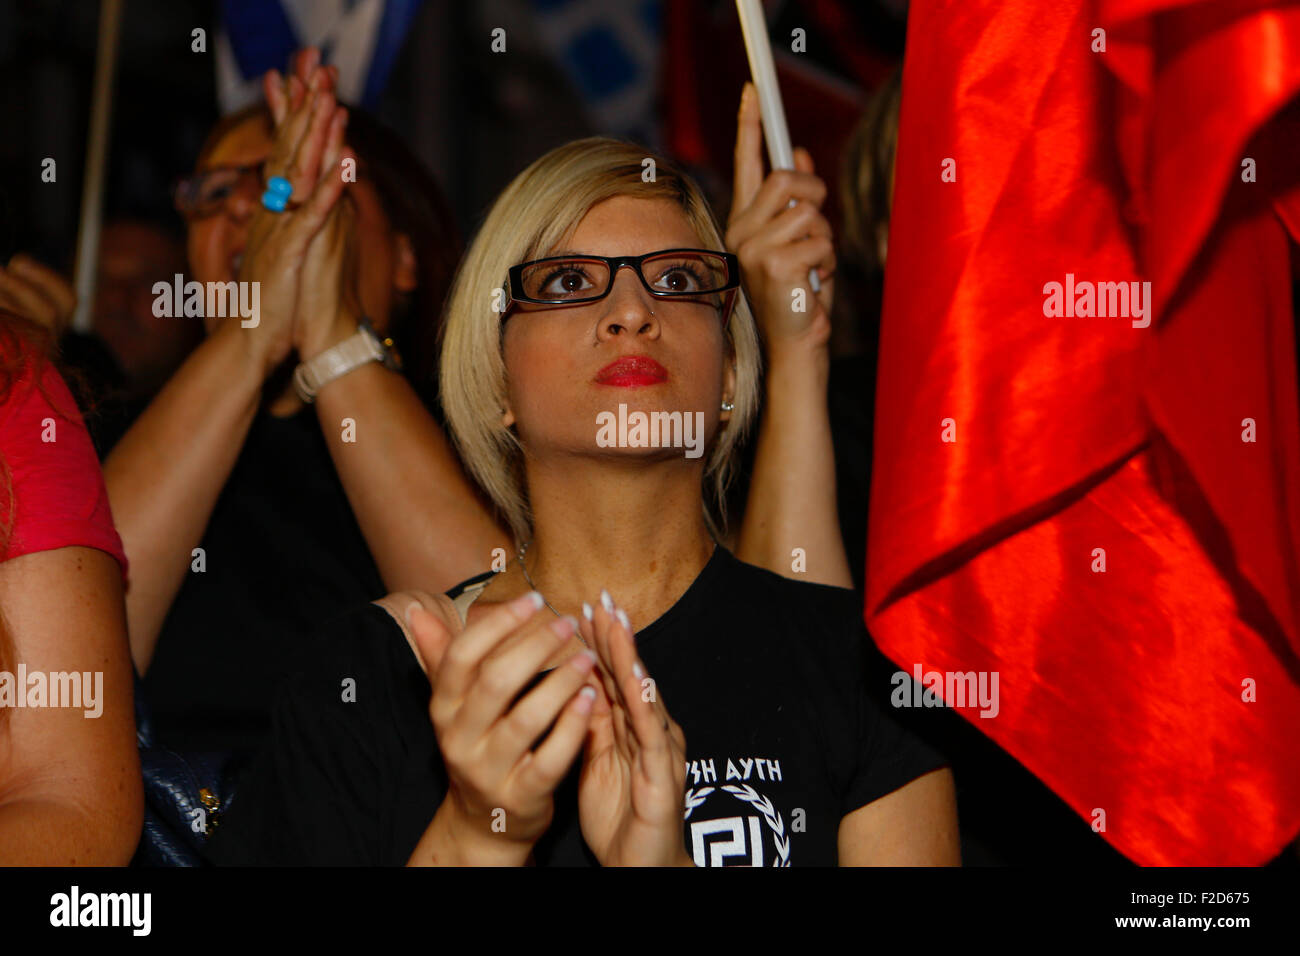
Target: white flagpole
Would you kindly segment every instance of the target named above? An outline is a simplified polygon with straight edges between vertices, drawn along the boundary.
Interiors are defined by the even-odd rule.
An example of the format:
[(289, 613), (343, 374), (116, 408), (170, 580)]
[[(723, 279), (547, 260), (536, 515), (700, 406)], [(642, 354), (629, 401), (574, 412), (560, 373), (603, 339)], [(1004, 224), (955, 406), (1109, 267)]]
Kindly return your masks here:
[[(752, 76), (759, 96), (762, 123), (768, 148), (770, 164), (773, 169), (794, 169), (793, 151), (771, 50), (762, 0), (736, 0), (738, 12)], [(820, 283), (815, 269), (809, 273), (809, 283), (814, 293), (820, 292)]]
[(75, 284), (78, 301), (72, 324), (72, 330), (84, 333), (90, 330), (96, 282), (98, 250), (101, 229), (113, 87), (123, 6), (123, 0), (101, 0), (96, 61), (76, 253)]

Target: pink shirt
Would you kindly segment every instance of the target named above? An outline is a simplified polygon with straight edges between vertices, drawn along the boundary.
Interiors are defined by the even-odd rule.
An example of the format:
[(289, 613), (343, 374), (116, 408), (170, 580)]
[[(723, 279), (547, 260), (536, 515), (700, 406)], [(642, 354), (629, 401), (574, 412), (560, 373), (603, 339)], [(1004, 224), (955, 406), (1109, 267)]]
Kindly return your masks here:
[(0, 520), (0, 535), (13, 512), (9, 536), (0, 554), (0, 561), (35, 552), (73, 546), (91, 547), (106, 552), (116, 559), (126, 580), (128, 564), (119, 535), (114, 526), (103, 478), (90, 437), (67, 385), (49, 361), (41, 363), (40, 388), (33, 381), (34, 356), (24, 344), (21, 371), (0, 404)]

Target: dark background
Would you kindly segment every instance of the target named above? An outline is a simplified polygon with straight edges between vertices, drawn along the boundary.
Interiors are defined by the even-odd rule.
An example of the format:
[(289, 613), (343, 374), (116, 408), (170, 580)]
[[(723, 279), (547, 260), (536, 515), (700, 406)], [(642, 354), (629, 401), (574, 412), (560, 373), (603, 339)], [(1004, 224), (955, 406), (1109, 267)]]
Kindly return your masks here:
[[(591, 90), (627, 80), (625, 64), (616, 57), (573, 65), (546, 37), (572, 8), (575, 18), (592, 4), (559, 0), (425, 0), (376, 111), (415, 149), (447, 192), (466, 236), (508, 179), (547, 149), (579, 136), (603, 133), (635, 139), (689, 161), (726, 210), (736, 104), (748, 72), (733, 0), (643, 0), (638, 10), (659, 60), (633, 81), (651, 84), (652, 109), (612, 125), (591, 104)], [(94, 0), (0, 0), (0, 192), (0, 256), (20, 249), (69, 270), (76, 236), (100, 5)], [(190, 169), (205, 135), (218, 115), (215, 52), (220, 5), (212, 0), (126, 0), (115, 88), (105, 218), (170, 216), (169, 186)], [(781, 55), (779, 63), (793, 139), (813, 151), (821, 175), (833, 180), (841, 146), (861, 102), (902, 57), (904, 0), (792, 0), (768, 5), (777, 54), (795, 26), (807, 31), (807, 53)], [(491, 30), (499, 26), (507, 30), (507, 53), (491, 53)], [(191, 53), (191, 30), (207, 29), (207, 53)], [(57, 183), (40, 182), (41, 161), (56, 158)], [(606, 4), (629, 5), (636, 0), (603, 0)]]

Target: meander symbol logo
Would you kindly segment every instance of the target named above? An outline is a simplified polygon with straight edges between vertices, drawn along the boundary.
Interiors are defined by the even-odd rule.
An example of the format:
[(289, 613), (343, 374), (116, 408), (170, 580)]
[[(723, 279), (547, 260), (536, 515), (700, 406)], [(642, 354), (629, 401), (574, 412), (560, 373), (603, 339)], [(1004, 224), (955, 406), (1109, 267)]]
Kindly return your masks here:
[[(696, 866), (763, 866), (790, 867), (790, 840), (782, 816), (767, 797), (748, 784), (686, 789), (684, 819), (690, 822), (690, 846)], [(741, 802), (752, 813), (702, 820), (691, 820), (692, 814), (716, 794), (726, 794)]]

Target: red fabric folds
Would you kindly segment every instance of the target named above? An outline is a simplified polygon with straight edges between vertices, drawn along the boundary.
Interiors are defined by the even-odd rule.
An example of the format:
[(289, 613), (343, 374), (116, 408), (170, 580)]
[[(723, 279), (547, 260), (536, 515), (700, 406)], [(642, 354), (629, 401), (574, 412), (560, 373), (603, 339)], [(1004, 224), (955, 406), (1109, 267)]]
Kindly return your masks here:
[[(1300, 830), (1300, 428), (1287, 223), (1300, 223), (1300, 149), (1288, 103), (1300, 90), (1300, 8), (1251, 0), (1187, 3), (1170, 0), (969, 0), (961, 5), (915, 0), (911, 8), (880, 353), (866, 603), (866, 620), (882, 649), (905, 671), (997, 671), (1000, 701), (996, 717), (965, 706), (963, 714), (1029, 768), (1122, 852), (1142, 864), (1260, 864), (1276, 855)], [(1155, 314), (1107, 316), (1045, 315), (1050, 284), (1148, 282)], [(1253, 160), (1253, 182), (1241, 181), (1246, 158)]]

